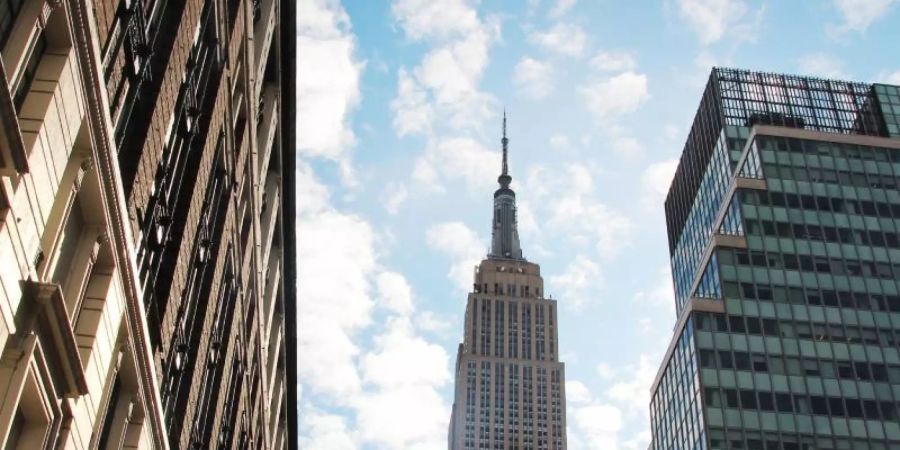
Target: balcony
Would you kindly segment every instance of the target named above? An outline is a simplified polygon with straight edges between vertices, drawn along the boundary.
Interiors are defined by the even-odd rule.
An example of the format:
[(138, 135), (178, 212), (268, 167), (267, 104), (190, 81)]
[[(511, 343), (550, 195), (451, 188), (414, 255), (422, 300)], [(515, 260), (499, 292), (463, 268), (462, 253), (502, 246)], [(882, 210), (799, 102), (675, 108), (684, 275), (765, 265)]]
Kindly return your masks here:
[(275, 6), (275, 0), (262, 0), (260, 6), (260, 17), (254, 26), (254, 61), (257, 66), (254, 71), (255, 74), (256, 86), (254, 93), (258, 99), (260, 89), (262, 88), (265, 70), (268, 59), (268, 55), (270, 50), (278, 16)]
[(277, 229), (277, 221), (279, 217), (280, 207), (280, 187), (281, 177), (276, 174), (270, 174), (266, 180), (265, 187), (266, 208), (260, 219), (262, 241), (263, 249), (262, 247), (261, 261), (268, 261), (274, 240), (274, 233)]
[(259, 113), (260, 117), (257, 128), (257, 147), (259, 154), (258, 160), (259, 164), (256, 171), (260, 178), (264, 177), (269, 164), (273, 148), (273, 144), (278, 126), (278, 115), (279, 91), (277, 87), (270, 83), (266, 83), (261, 100)]
[(270, 255), (268, 266), (268, 275), (266, 279), (264, 298), (265, 330), (267, 334), (271, 331), (272, 320), (276, 310), (275, 306), (278, 304), (277, 297), (279, 293), (279, 289), (281, 273), (281, 261), (282, 253), (280, 248), (274, 248)]

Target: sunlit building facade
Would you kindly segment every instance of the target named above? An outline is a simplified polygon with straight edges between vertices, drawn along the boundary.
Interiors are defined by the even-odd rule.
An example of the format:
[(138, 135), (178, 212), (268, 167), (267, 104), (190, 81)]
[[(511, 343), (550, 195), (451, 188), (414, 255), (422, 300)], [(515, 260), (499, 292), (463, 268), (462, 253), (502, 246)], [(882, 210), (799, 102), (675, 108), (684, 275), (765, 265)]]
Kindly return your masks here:
[(665, 204), (678, 319), (673, 338), (651, 389), (652, 449), (730, 449), (767, 450), (857, 449), (874, 450), (900, 449), (900, 182), (900, 88), (890, 85), (857, 83), (719, 68), (712, 71)]
[(566, 450), (565, 373), (564, 364), (558, 360), (557, 300), (545, 297), (540, 266), (524, 259), (520, 245), (517, 227), (515, 192), (509, 187), (512, 179), (508, 173), (507, 154), (506, 121), (504, 116), (503, 154), (502, 171), (498, 180), (501, 186), (494, 194), (494, 208), (491, 251), (475, 270), (473, 289), (468, 296), (465, 317), (465, 335), (457, 353), (455, 393), (448, 438), (450, 450), (500, 449), (505, 450), (543, 449)]
[(296, 369), (293, 314), (295, 310), (293, 136), (295, 3), (271, 0), (0, 0), (0, 319), (0, 446), (5, 449), (269, 449), (296, 448)]

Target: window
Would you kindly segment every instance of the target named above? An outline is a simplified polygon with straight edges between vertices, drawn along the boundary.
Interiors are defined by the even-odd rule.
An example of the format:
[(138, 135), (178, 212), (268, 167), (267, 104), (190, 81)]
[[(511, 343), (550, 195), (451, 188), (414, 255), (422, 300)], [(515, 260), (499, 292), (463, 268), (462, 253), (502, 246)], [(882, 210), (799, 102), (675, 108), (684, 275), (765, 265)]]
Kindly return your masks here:
[(779, 412), (793, 412), (792, 403), (790, 394), (782, 393), (775, 393), (777, 408)]
[(39, 64), (47, 48), (47, 41), (45, 36), (42, 32), (36, 40), (34, 45), (28, 58), (21, 77), (13, 95), (15, 107), (17, 112), (21, 112), (22, 107), (36, 75)]
[(758, 392), (758, 401), (759, 409), (765, 411), (774, 411), (775, 409), (773, 398), (771, 392)]
[(726, 406), (730, 408), (739, 408), (738, 398), (738, 394), (736, 390), (732, 389), (724, 389), (725, 399)]
[(768, 372), (768, 364), (765, 355), (761, 354), (751, 354), (752, 366), (753, 370), (759, 372)]
[(720, 350), (718, 351), (719, 361), (719, 367), (723, 369), (733, 369), (734, 366), (731, 353), (727, 351)]
[(0, 3), (0, 52), (4, 49), (14, 27), (17, 17), (21, 10), (25, 0), (2, 0)]

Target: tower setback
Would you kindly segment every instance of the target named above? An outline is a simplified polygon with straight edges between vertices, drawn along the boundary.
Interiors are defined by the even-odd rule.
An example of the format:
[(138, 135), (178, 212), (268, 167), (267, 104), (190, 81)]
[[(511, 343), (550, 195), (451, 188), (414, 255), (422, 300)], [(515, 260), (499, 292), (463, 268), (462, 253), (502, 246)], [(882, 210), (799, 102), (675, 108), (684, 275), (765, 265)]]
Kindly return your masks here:
[(557, 301), (545, 298), (540, 266), (527, 260), (522, 256), (517, 229), (515, 193), (509, 186), (512, 179), (508, 172), (508, 139), (506, 135), (506, 118), (504, 113), (503, 128), (503, 162), (498, 188), (494, 194), (491, 253), (475, 269), (473, 289), (468, 295), (465, 317), (465, 334), (457, 352), (455, 392), (448, 439), (450, 450), (499, 449), (508, 450), (541, 449), (565, 450), (566, 446), (564, 367), (558, 356), (557, 319)]

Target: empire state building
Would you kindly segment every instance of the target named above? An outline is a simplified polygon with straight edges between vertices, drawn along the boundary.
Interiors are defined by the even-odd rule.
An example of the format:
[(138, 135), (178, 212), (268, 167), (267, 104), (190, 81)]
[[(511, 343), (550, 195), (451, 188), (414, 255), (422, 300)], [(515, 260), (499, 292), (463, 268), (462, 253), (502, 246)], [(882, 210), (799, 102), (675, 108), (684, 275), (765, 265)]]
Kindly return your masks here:
[(545, 298), (540, 266), (524, 259), (520, 245), (517, 228), (515, 192), (509, 187), (512, 179), (508, 172), (507, 155), (506, 119), (504, 114), (502, 146), (503, 150), (502, 171), (498, 179), (500, 186), (494, 193), (494, 200), (491, 251), (475, 270), (472, 292), (468, 294), (463, 342), (459, 345), (456, 362), (455, 393), (448, 438), (450, 450), (467, 450), (484, 449), (507, 450), (541, 449), (564, 450), (566, 446), (564, 364), (559, 361), (557, 330), (557, 300)]

